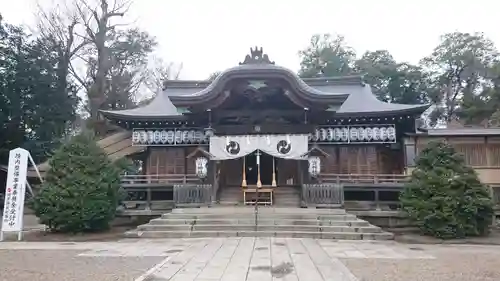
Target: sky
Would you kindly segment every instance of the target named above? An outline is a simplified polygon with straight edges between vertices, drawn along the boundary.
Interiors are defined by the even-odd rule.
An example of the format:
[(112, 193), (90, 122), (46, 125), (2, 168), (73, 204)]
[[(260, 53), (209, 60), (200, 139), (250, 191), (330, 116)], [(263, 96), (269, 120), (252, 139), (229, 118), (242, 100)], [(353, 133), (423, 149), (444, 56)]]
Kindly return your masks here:
[[(277, 64), (297, 71), (300, 63), (298, 51), (306, 47), (312, 35), (318, 33), (331, 33), (343, 35), (349, 45), (353, 47), (359, 56), (367, 50), (387, 49), (398, 61), (417, 63), (421, 58), (430, 54), (439, 41), (440, 35), (449, 32), (483, 32), (500, 47), (500, 31), (498, 23), (498, 11), (500, 11), (500, 1), (494, 0), (421, 0), (417, 1), (385, 0), (309, 0), (305, 1), (263, 0), (135, 0), (125, 20), (139, 26), (156, 37), (160, 45), (155, 54), (165, 61), (184, 65), (180, 74), (180, 79), (206, 79), (212, 73), (237, 65), (249, 53), (250, 47), (263, 47), (265, 53)], [(37, 3), (47, 7), (60, 0), (0, 0), (0, 12), (9, 23), (33, 26), (35, 22), (35, 16)]]

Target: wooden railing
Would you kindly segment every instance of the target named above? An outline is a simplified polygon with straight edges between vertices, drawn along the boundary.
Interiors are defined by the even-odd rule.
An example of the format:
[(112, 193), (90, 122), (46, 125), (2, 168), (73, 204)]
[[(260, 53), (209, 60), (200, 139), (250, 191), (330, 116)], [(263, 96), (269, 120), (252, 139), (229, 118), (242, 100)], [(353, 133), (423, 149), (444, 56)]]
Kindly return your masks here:
[[(122, 186), (122, 188), (125, 193), (125, 198), (122, 204), (124, 209), (123, 211), (150, 211), (156, 209), (161, 210), (165, 210), (172, 209), (175, 205), (173, 199), (173, 186), (160, 186), (156, 187), (144, 186)], [(153, 200), (153, 193), (158, 194), (158, 193), (171, 194), (168, 199)]]
[[(390, 184), (385, 186), (355, 185), (347, 185), (343, 187), (344, 191), (344, 196), (347, 192), (347, 195), (354, 193), (360, 195), (360, 194), (369, 195), (365, 197), (370, 197), (370, 199), (361, 199), (353, 200), (348, 196), (344, 198), (344, 205), (347, 209), (356, 210), (396, 210), (400, 208), (399, 194), (402, 192), (404, 187), (401, 185), (392, 185)], [(391, 194), (390, 199), (385, 198), (380, 194)]]
[(179, 185), (175, 185), (173, 191), (174, 202), (176, 207), (189, 206), (196, 206), (209, 205), (212, 201), (212, 184), (181, 184)]
[(343, 207), (344, 196), (343, 185), (337, 184), (328, 183), (326, 184), (304, 184), (302, 187), (302, 199), (306, 206), (311, 207)]
[[(302, 201), (309, 206), (330, 206), (343, 205), (346, 209), (357, 210), (397, 210), (399, 206), (398, 195), (403, 189), (403, 185), (409, 178), (405, 175), (391, 175), (325, 174), (321, 174), (319, 182), (314, 184), (304, 184), (302, 191)], [(215, 186), (202, 184), (196, 175), (128, 175), (122, 177), (122, 188), (130, 195), (124, 202), (130, 206), (137, 206), (135, 210), (146, 210), (157, 209), (186, 205), (193, 206), (210, 204), (213, 199)], [(498, 216), (500, 214), (500, 184), (490, 184), (491, 192)], [(367, 199), (355, 199), (349, 198), (354, 193), (364, 194)], [(153, 195), (158, 193), (168, 194), (168, 198), (155, 199)]]
[(211, 185), (202, 185), (199, 178), (194, 174), (171, 174), (167, 175), (124, 175), (121, 179), (121, 186), (126, 196), (123, 206), (126, 212), (134, 212), (170, 209), (178, 205), (187, 206), (197, 206), (207, 204), (211, 201)]
[(122, 186), (146, 186), (170, 184), (178, 184), (197, 183), (201, 180), (194, 174), (169, 174), (167, 175), (126, 175), (122, 176), (121, 182)]
[(320, 174), (318, 178), (320, 182), (325, 183), (333, 183), (340, 184), (344, 183), (363, 184), (403, 184), (409, 180), (409, 176), (402, 174)]

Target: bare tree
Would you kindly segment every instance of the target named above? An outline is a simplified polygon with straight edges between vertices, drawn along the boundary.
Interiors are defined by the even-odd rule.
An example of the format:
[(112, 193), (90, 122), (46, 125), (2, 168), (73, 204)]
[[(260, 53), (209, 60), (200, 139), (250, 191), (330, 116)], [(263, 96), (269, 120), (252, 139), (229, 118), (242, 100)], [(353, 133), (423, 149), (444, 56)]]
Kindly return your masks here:
[(145, 81), (145, 84), (150, 91), (155, 94), (160, 92), (164, 89), (166, 81), (171, 80), (178, 80), (183, 67), (182, 62), (180, 65), (176, 66), (173, 62), (169, 63), (165, 63), (162, 59), (154, 56), (151, 60), (150, 65), (148, 72), (148, 77)]
[(146, 79), (144, 84), (148, 89), (151, 95), (141, 97), (137, 102), (137, 106), (142, 106), (149, 103), (155, 96), (163, 91), (165, 87), (166, 82), (170, 80), (178, 80), (183, 67), (182, 63), (177, 66), (172, 62), (167, 64), (160, 58), (154, 57), (152, 61), (147, 73), (148, 78)]
[[(78, 15), (65, 7), (58, 5), (49, 9), (38, 5), (37, 18), (37, 27), (39, 34), (39, 40), (43, 42), (48, 51), (55, 51), (58, 55), (59, 60), (58, 65), (58, 78), (62, 81), (61, 86), (66, 90), (68, 89), (72, 66), (72, 60), (79, 55), (90, 42), (89, 40), (76, 34), (76, 30), (80, 21)], [(78, 91), (78, 89), (73, 90)]]
[[(106, 99), (105, 92), (107, 80), (107, 76), (111, 68), (112, 64), (110, 57), (108, 45), (106, 45), (108, 34), (117, 27), (117, 24), (112, 24), (111, 19), (118, 17), (123, 17), (128, 9), (130, 2), (117, 0), (110, 6), (107, 0), (98, 0), (98, 5), (93, 7), (83, 0), (78, 0), (75, 4), (79, 18), (83, 26), (84, 32), (83, 39), (91, 42), (97, 55), (94, 66), (95, 67), (92, 82), (87, 90), (88, 103), (90, 112), (90, 117), (92, 121), (97, 121), (99, 117), (98, 111)], [(88, 85), (88, 82), (77, 75), (74, 77), (83, 85)]]
[(133, 27), (130, 23), (124, 23), (123, 18), (131, 4), (128, 0), (77, 0), (69, 7), (61, 4), (52, 9), (44, 10), (40, 7), (38, 28), (42, 38), (58, 45), (61, 56), (61, 64), (65, 72), (60, 75), (66, 77), (71, 82), (78, 85), (77, 90), (85, 93), (86, 99), (81, 105), (89, 115), (87, 125), (100, 133), (100, 128), (104, 129), (106, 125), (99, 117), (98, 110), (103, 109), (122, 109), (137, 106), (137, 96), (144, 96), (144, 92), (159, 93), (163, 88), (163, 84), (165, 80), (178, 78), (182, 65), (178, 68), (172, 63), (166, 64), (160, 59), (152, 58), (151, 54), (157, 44), (155, 38), (146, 32)]

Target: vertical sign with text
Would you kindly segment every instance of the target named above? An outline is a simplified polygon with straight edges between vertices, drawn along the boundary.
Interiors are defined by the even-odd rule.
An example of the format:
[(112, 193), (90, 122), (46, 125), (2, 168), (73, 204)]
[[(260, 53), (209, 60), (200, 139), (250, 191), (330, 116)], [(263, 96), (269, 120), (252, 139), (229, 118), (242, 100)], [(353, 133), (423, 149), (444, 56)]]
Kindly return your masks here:
[(26, 150), (21, 148), (17, 148), (10, 151), (9, 157), (8, 170), (5, 192), (5, 201), (2, 220), (2, 232), (21, 232), (23, 227), (23, 218), (25, 194), (26, 188), (27, 172), (29, 152)]

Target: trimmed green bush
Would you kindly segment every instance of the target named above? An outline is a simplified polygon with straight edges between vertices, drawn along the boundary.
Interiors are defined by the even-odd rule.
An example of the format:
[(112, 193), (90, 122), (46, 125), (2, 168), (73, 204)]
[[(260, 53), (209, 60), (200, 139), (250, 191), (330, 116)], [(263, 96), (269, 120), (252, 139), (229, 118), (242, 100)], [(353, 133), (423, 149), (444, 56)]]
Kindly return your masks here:
[(432, 236), (445, 239), (483, 235), (487, 234), (492, 223), (493, 207), (491, 196), (487, 187), (480, 182), (476, 173), (471, 167), (466, 166), (462, 155), (456, 152), (450, 145), (440, 142), (432, 142), (421, 152), (416, 162), (416, 168), (413, 172), (410, 181), (406, 186), (400, 198), (403, 209), (411, 219), (415, 221), (423, 233)]
[(89, 135), (78, 135), (57, 150), (49, 162), (51, 168), (47, 173), (41, 189), (30, 203), (32, 208), (40, 219), (40, 222), (48, 226), (50, 230), (60, 232), (69, 232), (73, 233), (104, 230), (109, 228), (110, 223), (113, 219), (121, 197), (120, 190), (120, 169), (110, 161), (105, 153)]

